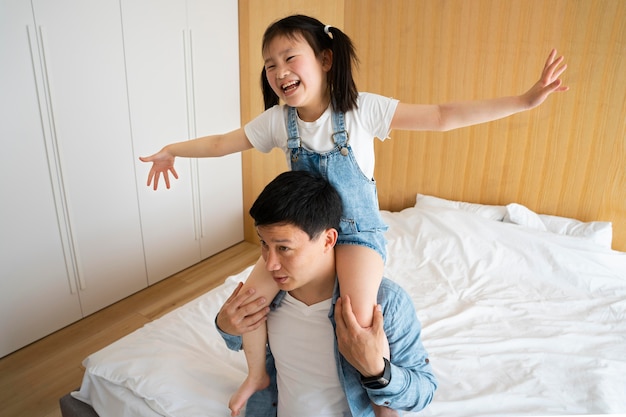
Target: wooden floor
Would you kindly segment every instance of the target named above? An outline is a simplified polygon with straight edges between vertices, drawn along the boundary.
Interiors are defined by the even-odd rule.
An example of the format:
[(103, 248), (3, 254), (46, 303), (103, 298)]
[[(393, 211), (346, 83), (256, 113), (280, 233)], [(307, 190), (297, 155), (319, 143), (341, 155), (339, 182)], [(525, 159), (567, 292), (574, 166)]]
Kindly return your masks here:
[(221, 284), (224, 279), (241, 271), (258, 259), (260, 252), (258, 245), (243, 242), (123, 300), (73, 324), (12, 354), (0, 359), (0, 417), (61, 417), (58, 398), (80, 386), (84, 370), (81, 363), (85, 357), (157, 318)]

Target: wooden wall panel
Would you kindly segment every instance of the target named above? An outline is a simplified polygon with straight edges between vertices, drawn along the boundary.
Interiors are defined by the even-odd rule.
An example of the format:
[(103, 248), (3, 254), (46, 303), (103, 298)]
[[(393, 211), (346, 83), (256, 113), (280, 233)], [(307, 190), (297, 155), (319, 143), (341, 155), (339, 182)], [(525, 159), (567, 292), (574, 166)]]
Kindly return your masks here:
[[(626, 36), (626, 2), (619, 0), (458, 0), (346, 0), (342, 2), (324, 1), (314, 5), (301, 1), (286, 2), (241, 0), (242, 52), (249, 54), (248, 63), (257, 62), (246, 87), (244, 80), (249, 71), (242, 66), (242, 103), (259, 106), (257, 111), (242, 109), (244, 121), (257, 114), (261, 107), (258, 79), (260, 66), (260, 36), (269, 22), (295, 11), (312, 14), (342, 28), (355, 42), (361, 62), (357, 83), (359, 89), (396, 97), (405, 102), (434, 103), (518, 94), (529, 88), (538, 78), (549, 50), (554, 47), (566, 56), (569, 68), (563, 78), (571, 91), (551, 97), (539, 108), (500, 121), (444, 133), (422, 132), (393, 132), (391, 140), (377, 144), (377, 177), (381, 208), (396, 210), (412, 205), (417, 192), (452, 199), (491, 204), (521, 203), (538, 212), (574, 217), (583, 220), (609, 220), (614, 224), (614, 248), (626, 251)], [(282, 155), (275, 155), (273, 161), (251, 150), (244, 158), (244, 176), (250, 180), (245, 184), (244, 201), (250, 204), (263, 186), (285, 167)], [(255, 232), (248, 224), (246, 239)]]

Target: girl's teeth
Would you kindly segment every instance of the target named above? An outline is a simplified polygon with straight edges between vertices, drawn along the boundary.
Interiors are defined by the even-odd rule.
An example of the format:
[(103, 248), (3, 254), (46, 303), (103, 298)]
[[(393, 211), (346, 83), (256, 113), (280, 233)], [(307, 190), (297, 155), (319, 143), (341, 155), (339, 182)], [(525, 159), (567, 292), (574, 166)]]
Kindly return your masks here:
[(283, 91), (287, 92), (287, 91), (295, 89), (299, 84), (300, 83), (296, 81), (287, 84), (283, 86), (282, 87)]

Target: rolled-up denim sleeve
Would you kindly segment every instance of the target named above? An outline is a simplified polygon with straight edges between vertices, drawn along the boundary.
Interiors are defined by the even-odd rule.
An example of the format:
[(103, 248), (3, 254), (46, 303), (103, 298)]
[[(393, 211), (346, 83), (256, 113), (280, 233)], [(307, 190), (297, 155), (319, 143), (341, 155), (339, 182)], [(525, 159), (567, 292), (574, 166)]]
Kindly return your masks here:
[(238, 351), (242, 349), (242, 336), (237, 336), (231, 335), (222, 331), (217, 324), (217, 315), (214, 321), (214, 324), (218, 332), (225, 342), (229, 350)]
[(380, 287), (385, 291), (379, 303), (384, 299), (394, 301), (383, 303), (384, 328), (389, 341), (391, 356), (391, 381), (386, 387), (379, 389), (366, 389), (368, 396), (376, 404), (397, 410), (412, 411), (418, 411), (424, 408), (432, 401), (437, 385), (437, 381), (430, 364), (427, 352), (421, 341), (421, 326), (412, 302), (407, 293), (398, 286)]

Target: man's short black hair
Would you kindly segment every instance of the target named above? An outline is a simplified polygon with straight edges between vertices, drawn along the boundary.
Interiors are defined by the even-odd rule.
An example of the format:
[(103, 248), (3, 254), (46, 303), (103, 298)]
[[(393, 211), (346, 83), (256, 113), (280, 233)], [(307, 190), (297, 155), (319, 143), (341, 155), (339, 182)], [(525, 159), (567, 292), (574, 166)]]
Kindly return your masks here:
[(252, 206), (249, 212), (255, 222), (255, 226), (264, 226), (278, 224), (290, 224), (300, 228), (309, 235), (310, 239), (314, 239), (323, 231), (330, 228), (338, 228), (343, 209), (341, 198), (333, 186), (325, 179), (320, 176), (304, 171), (288, 171), (279, 175), (264, 188)]

